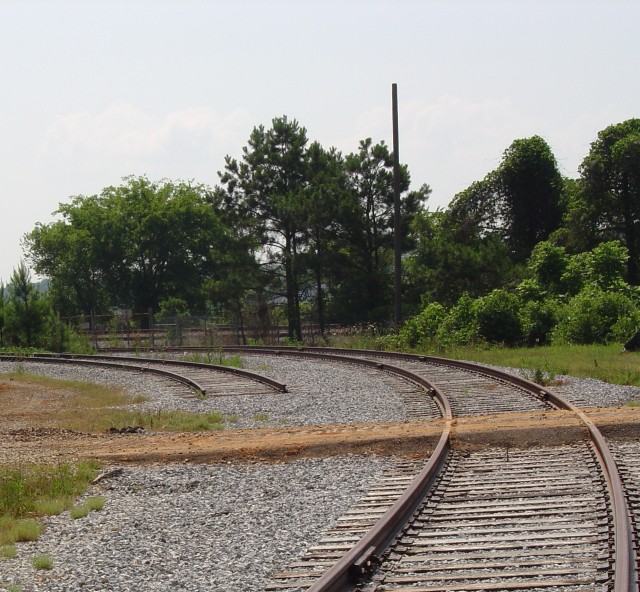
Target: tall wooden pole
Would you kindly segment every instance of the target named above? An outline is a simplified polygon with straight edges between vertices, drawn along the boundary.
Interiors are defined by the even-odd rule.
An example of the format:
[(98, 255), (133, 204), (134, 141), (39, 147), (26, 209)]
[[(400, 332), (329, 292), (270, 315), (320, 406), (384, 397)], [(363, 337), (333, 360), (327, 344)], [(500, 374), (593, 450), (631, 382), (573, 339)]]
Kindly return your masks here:
[(398, 122), (397, 84), (393, 82), (392, 87), (393, 138), (393, 170), (394, 192), (394, 280), (395, 302), (395, 323), (396, 329), (399, 329), (401, 322), (401, 218), (400, 195), (400, 172), (399, 155)]

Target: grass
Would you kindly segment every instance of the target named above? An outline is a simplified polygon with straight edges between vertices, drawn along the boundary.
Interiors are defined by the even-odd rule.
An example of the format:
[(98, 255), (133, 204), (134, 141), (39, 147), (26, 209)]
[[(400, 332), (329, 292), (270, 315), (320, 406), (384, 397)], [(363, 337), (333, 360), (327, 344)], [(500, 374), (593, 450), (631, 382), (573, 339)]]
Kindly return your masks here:
[(88, 409), (95, 409), (139, 403), (149, 399), (143, 396), (130, 396), (125, 390), (98, 384), (87, 382), (58, 379), (17, 370), (16, 372), (2, 374), (2, 378), (15, 379), (49, 389), (53, 392), (65, 391), (61, 406), (67, 410), (73, 410), (77, 408)]
[[(624, 352), (622, 344), (609, 344), (607, 345), (561, 345), (514, 348), (484, 345), (452, 347), (444, 350), (427, 347), (408, 351), (416, 353), (522, 369), (531, 371), (531, 377), (540, 376), (548, 380), (559, 375), (565, 374), (577, 377), (594, 378), (613, 384), (640, 386), (640, 352)], [(380, 340), (366, 335), (344, 336), (332, 340), (332, 346), (376, 350), (380, 349)]]
[(582, 345), (580, 346), (549, 346), (533, 348), (502, 348), (460, 347), (438, 354), (443, 357), (480, 362), (492, 365), (503, 366), (528, 370), (532, 373), (532, 377), (545, 377), (551, 381), (558, 375), (569, 375), (577, 377), (595, 378), (613, 384), (640, 386), (640, 352), (624, 352), (621, 345)]
[(82, 505), (73, 507), (70, 510), (70, 517), (73, 519), (77, 519), (85, 517), (92, 511), (100, 511), (104, 506), (105, 500), (103, 497), (97, 496), (87, 498)]
[(216, 349), (203, 352), (194, 352), (185, 358), (185, 361), (231, 367), (243, 368), (243, 363), (240, 355), (236, 354), (226, 356), (221, 349)]
[(7, 545), (3, 545), (0, 549), (0, 559), (6, 559), (15, 558), (17, 555), (17, 550), (14, 544), (9, 544)]
[[(237, 417), (231, 416), (225, 418), (220, 412), (211, 412), (203, 414), (175, 411), (157, 412), (123, 408), (121, 407), (146, 401), (146, 396), (131, 397), (124, 390), (82, 382), (61, 380), (24, 373), (2, 374), (2, 377), (45, 388), (50, 393), (53, 400), (46, 408), (34, 410), (32, 421), (33, 425), (45, 425), (87, 433), (103, 433), (112, 428), (120, 429), (131, 426), (140, 426), (153, 431), (194, 431), (223, 430), (225, 421), (237, 422)], [(55, 513), (46, 511), (42, 513)]]
[(254, 420), (257, 421), (267, 421), (270, 419), (269, 418), (268, 414), (259, 412), (254, 415)]
[(225, 418), (221, 412), (196, 413), (179, 411), (131, 411), (114, 409), (94, 417), (91, 421), (91, 431), (107, 431), (111, 426), (119, 429), (128, 426), (139, 426), (152, 431), (185, 432), (208, 431), (219, 431), (224, 429)]
[(53, 558), (49, 555), (37, 555), (32, 558), (32, 564), (35, 569), (42, 570), (48, 570), (52, 569), (53, 565)]
[(10, 545), (17, 542), (37, 540), (43, 528), (37, 517), (57, 513), (71, 506), (74, 498), (84, 492), (89, 483), (97, 474), (97, 463), (82, 462), (74, 467), (68, 465), (48, 466), (8, 467), (0, 468), (0, 545)]

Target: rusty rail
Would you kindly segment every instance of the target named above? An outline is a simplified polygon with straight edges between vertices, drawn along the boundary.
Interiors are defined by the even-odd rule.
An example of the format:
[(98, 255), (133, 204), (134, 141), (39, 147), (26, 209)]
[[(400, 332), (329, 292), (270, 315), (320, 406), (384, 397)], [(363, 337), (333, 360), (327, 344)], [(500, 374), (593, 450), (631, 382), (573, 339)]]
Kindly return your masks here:
[(405, 493), (361, 540), (317, 581), (307, 592), (342, 592), (352, 589), (360, 574), (373, 564), (403, 527), (427, 493), (445, 462), (450, 448), (451, 408), (445, 396), (434, 386), (410, 372), (378, 361), (353, 357), (353, 354), (407, 360), (454, 367), (481, 374), (519, 386), (538, 398), (547, 401), (559, 408), (574, 412), (585, 424), (605, 478), (610, 497), (610, 503), (613, 520), (614, 558), (614, 592), (632, 592), (637, 590), (635, 567), (635, 552), (630, 514), (619, 471), (603, 436), (597, 428), (580, 409), (553, 392), (531, 381), (477, 364), (437, 357), (395, 352), (331, 348), (253, 346), (249, 347), (231, 346), (222, 348), (226, 351), (307, 357), (361, 364), (395, 373), (411, 379), (425, 387), (441, 409), (446, 425), (436, 450), (419, 475)]
[[(161, 365), (175, 365), (194, 368), (201, 368), (209, 370), (237, 375), (266, 385), (278, 392), (287, 393), (287, 389), (286, 384), (254, 372), (247, 370), (230, 366), (226, 366), (181, 360), (166, 360), (158, 358), (151, 358), (136, 356), (118, 356), (117, 359), (133, 362), (142, 362)], [(91, 355), (69, 354), (64, 353), (56, 355), (61, 358), (66, 359), (80, 360), (84, 359), (91, 360), (113, 360), (115, 356), (101, 355)], [(38, 358), (41, 354), (33, 354)]]
[(128, 371), (135, 371), (154, 374), (185, 384), (199, 393), (205, 396), (206, 390), (201, 385), (185, 376), (165, 370), (137, 365), (94, 360), (78, 359), (74, 359), (56, 356), (48, 356), (40, 354), (29, 356), (18, 356), (2, 354), (0, 357), (0, 361), (23, 362), (28, 362), (52, 364), (72, 364), (99, 367), (113, 368)]
[[(558, 395), (529, 380), (473, 363), (430, 356), (392, 352), (347, 349), (292, 347), (288, 348), (258, 347), (252, 348), (240, 348), (236, 347), (224, 348), (233, 351), (257, 351), (265, 353), (296, 355), (309, 354), (323, 358), (341, 356), (346, 353), (417, 361), (454, 367), (485, 375), (520, 386), (538, 398), (549, 402), (558, 408), (574, 412), (581, 420), (588, 430), (592, 446), (595, 451), (605, 478), (610, 498), (611, 513), (613, 518), (614, 560), (614, 592), (632, 592), (637, 590), (635, 567), (635, 551), (630, 513), (618, 467), (602, 434), (586, 415), (578, 408)], [(344, 579), (328, 575), (338, 568), (337, 564), (308, 591), (310, 592), (335, 592), (347, 590)], [(355, 553), (350, 553), (338, 563), (344, 568), (344, 563), (352, 560)], [(368, 552), (358, 543), (357, 548), (366, 557)], [(377, 525), (370, 532), (378, 531)], [(371, 538), (377, 539), (379, 535), (374, 534)], [(370, 540), (368, 535), (361, 540)], [(389, 368), (384, 363), (379, 366)]]

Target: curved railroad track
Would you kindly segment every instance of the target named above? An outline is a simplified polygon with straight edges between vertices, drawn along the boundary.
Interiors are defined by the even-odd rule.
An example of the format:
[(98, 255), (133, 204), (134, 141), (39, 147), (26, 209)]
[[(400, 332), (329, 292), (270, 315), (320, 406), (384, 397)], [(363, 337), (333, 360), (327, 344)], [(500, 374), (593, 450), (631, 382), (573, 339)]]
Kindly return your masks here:
[[(636, 591), (633, 527), (622, 481), (613, 457), (600, 433), (581, 411), (540, 385), (484, 367), (423, 356), (350, 350), (254, 347), (224, 349), (235, 352), (297, 357), (360, 365), (396, 375), (422, 389), (429, 396), (415, 403), (415, 417), (432, 418), (436, 409), (444, 419), (444, 428), (436, 450), (423, 467), (410, 463), (401, 464), (375, 484), (360, 505), (346, 514), (330, 532), (300, 560), (275, 578), (266, 590), (325, 592), (354, 589), (429, 592), (452, 590), (545, 590), (555, 592), (586, 590)], [(450, 432), (455, 418), (534, 410), (548, 411), (554, 409), (570, 410), (583, 420), (590, 442), (574, 446), (540, 451), (497, 450), (466, 454), (451, 449)], [(54, 358), (51, 363), (113, 364), (176, 373), (184, 385), (187, 367), (172, 361), (136, 357), (116, 362), (110, 357)], [(218, 388), (190, 375), (191, 388), (212, 393)], [(630, 476), (624, 481), (631, 501), (638, 495)], [(407, 389), (409, 402), (416, 392), (416, 386)], [(638, 503), (633, 511), (637, 523)]]
[(133, 372), (140, 372), (154, 374), (187, 388), (178, 393), (184, 395), (195, 394), (202, 397), (253, 395), (270, 394), (274, 392), (286, 393), (286, 385), (278, 381), (247, 370), (226, 366), (184, 361), (144, 358), (137, 356), (118, 356), (66, 354), (54, 355), (35, 354), (30, 356), (0, 355), (0, 361), (8, 361), (23, 364), (35, 364), (80, 365)]
[[(354, 356), (366, 364), (375, 364), (378, 369), (397, 373), (424, 386), (437, 403), (447, 423), (440, 444), (420, 474), (404, 492), (390, 492), (382, 516), (363, 536), (361, 524), (348, 533), (333, 530), (322, 545), (323, 552), (344, 553), (323, 573), (304, 560), (280, 577), (268, 590), (307, 590), (317, 592), (347, 590), (369, 577), (367, 591), (422, 592), (477, 590), (611, 590), (626, 592), (637, 589), (633, 524), (620, 474), (605, 440), (589, 419), (578, 408), (537, 384), (486, 367), (432, 357), (362, 351), (307, 348), (227, 348), (234, 352), (310, 357), (354, 362)], [(454, 417), (523, 411), (529, 409), (563, 409), (573, 411), (582, 421), (589, 432), (589, 444), (557, 450), (546, 456), (537, 451), (512, 453), (511, 458), (499, 458), (502, 452), (476, 453), (465, 457), (450, 451), (449, 420)], [(315, 560), (318, 549), (312, 549), (307, 559)], [(402, 523), (403, 535), (396, 536)]]

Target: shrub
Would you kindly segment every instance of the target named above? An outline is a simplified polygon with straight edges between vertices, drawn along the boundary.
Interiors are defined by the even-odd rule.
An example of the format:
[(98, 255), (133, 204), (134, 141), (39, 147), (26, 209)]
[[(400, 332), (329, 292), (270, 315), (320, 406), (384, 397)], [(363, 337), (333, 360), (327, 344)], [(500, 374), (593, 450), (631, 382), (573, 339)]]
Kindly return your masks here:
[(478, 330), (474, 300), (466, 293), (464, 293), (442, 321), (437, 331), (437, 339), (439, 344), (443, 347), (466, 344), (477, 340), (478, 334)]
[(638, 308), (630, 298), (622, 294), (614, 292), (606, 292), (594, 286), (590, 286), (571, 299), (563, 310), (562, 317), (553, 332), (552, 340), (558, 343), (581, 344), (603, 343), (626, 340), (633, 332), (640, 322), (640, 312)]
[(559, 314), (559, 305), (553, 300), (548, 299), (541, 301), (529, 301), (524, 303), (519, 312), (520, 322), (523, 340), (528, 345), (545, 345), (549, 343), (552, 332), (558, 320)]
[(410, 348), (434, 340), (440, 325), (447, 314), (445, 307), (438, 303), (430, 303), (417, 315), (406, 322), (400, 332), (400, 337)]
[(40, 555), (33, 557), (32, 562), (33, 568), (41, 570), (48, 570), (52, 569), (53, 565), (53, 558), (48, 555)]
[(493, 290), (490, 294), (475, 301), (474, 305), (478, 334), (482, 338), (491, 343), (503, 343), (509, 345), (514, 345), (522, 339), (522, 332), (519, 315), (519, 299), (515, 295), (502, 290)]

